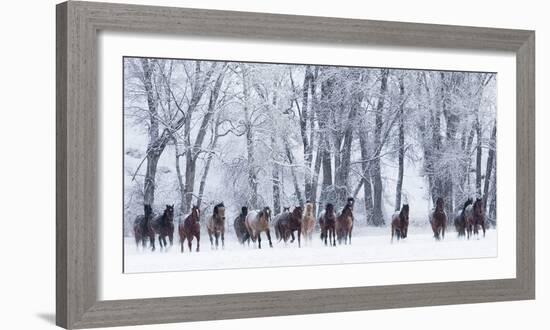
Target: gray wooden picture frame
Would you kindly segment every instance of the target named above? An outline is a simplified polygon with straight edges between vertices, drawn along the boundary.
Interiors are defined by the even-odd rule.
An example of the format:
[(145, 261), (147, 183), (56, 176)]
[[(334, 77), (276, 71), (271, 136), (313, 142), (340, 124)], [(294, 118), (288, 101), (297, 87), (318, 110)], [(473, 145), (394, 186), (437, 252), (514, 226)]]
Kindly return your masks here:
[[(421, 306), (535, 299), (535, 31), (392, 22), (193, 9), (84, 2), (66, 2), (57, 5), (56, 120), (56, 323), (64, 328), (79, 328), (239, 318)], [(306, 290), (145, 299), (106, 301), (98, 301), (98, 197), (101, 191), (98, 185), (98, 112), (97, 33), (104, 30), (277, 40), (288, 42), (328, 42), (337, 44), (414, 46), (458, 50), (491, 50), (515, 52), (517, 69), (517, 102), (516, 106), (517, 132), (517, 213), (516, 278), (457, 282)]]

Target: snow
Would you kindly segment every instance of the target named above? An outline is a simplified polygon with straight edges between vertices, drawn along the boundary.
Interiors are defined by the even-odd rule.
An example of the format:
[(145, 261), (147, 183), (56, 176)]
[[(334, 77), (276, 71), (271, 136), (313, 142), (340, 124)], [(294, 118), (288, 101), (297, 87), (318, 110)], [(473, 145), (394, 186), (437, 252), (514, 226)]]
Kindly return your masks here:
[(125, 273), (205, 270), (245, 268), (299, 266), (362, 263), (477, 258), (497, 257), (497, 231), (489, 229), (485, 238), (481, 235), (473, 239), (458, 238), (456, 232), (452, 229), (447, 232), (444, 241), (435, 241), (429, 227), (417, 226), (409, 228), (409, 235), (405, 240), (391, 242), (389, 228), (377, 228), (365, 227), (354, 230), (351, 245), (324, 246), (319, 237), (319, 232), (314, 233), (314, 239), (309, 243), (302, 242), (302, 247), (298, 249), (297, 242), (291, 243), (276, 242), (274, 234), (272, 230), (273, 248), (269, 248), (267, 238), (262, 233), (262, 250), (258, 249), (256, 245), (242, 246), (238, 243), (233, 233), (226, 233), (224, 249), (212, 250), (207, 233), (201, 230), (201, 241), (200, 252), (195, 252), (196, 241), (193, 241), (193, 252), (190, 253), (185, 241), (185, 252), (181, 254), (177, 232), (174, 238), (174, 245), (166, 251), (159, 251), (158, 243), (156, 251), (137, 249), (133, 237), (126, 237), (124, 245), (125, 250), (124, 269)]

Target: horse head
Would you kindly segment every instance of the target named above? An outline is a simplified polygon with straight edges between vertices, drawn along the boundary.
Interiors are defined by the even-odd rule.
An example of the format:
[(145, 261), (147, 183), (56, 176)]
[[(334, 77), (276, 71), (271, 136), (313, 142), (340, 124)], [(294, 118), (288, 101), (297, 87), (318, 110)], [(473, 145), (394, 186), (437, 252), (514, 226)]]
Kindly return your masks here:
[(165, 206), (164, 215), (165, 220), (172, 222), (174, 217), (174, 204), (170, 205), (166, 204), (168, 205)]
[(200, 210), (198, 206), (194, 205), (192, 206), (191, 215), (194, 219), (194, 220), (198, 222), (200, 219)]
[(306, 215), (311, 215), (313, 212), (313, 203), (309, 202), (307, 202), (305, 206), (305, 209)]
[[(303, 210), (301, 206), (296, 206), (293, 210), (292, 214), (294, 218), (299, 219), (301, 219), (303, 214)], [(306, 205), (311, 205), (309, 204), (308, 204)]]
[(444, 201), (442, 197), (438, 197), (436, 201), (436, 210), (440, 212), (442, 212), (444, 208)]
[(354, 203), (354, 198), (352, 197), (348, 197), (347, 200), (347, 205), (349, 205), (351, 209), (353, 209)]
[(477, 197), (473, 207), (474, 211), (477, 215), (482, 215), (483, 211), (483, 206), (482, 199)]
[(283, 207), (283, 213), (286, 212), (290, 212), (290, 207)]
[(267, 222), (270, 222), (271, 220), (271, 211), (269, 207), (267, 205), (265, 208), (264, 206), (263, 212), (265, 215)]
[(245, 206), (241, 208), (241, 214), (243, 217), (247, 217), (246, 216), (248, 213), (248, 208)]
[(214, 208), (214, 216), (223, 220), (225, 220), (225, 207), (223, 203), (224, 202), (217, 204)]

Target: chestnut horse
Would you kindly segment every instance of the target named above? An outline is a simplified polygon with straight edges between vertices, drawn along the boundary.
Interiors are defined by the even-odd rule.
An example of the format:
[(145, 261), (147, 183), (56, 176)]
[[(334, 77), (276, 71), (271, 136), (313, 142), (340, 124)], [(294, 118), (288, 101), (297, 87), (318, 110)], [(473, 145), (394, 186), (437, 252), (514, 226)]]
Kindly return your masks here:
[(349, 240), (349, 244), (351, 244), (351, 241), (353, 225), (354, 220), (353, 213), (354, 199), (351, 197), (349, 197), (346, 204), (343, 209), (340, 215), (336, 218), (335, 229), (339, 244), (343, 242), (347, 245)]
[(265, 232), (269, 242), (270, 247), (273, 247), (271, 239), (270, 231), (271, 211), (269, 207), (265, 207), (261, 210), (250, 211), (247, 215), (245, 220), (245, 224), (248, 232), (253, 242), (257, 242), (255, 241), (258, 240), (258, 248), (262, 249), (261, 248), (261, 233)]
[(235, 218), (234, 223), (234, 227), (235, 233), (239, 241), (239, 243), (243, 244), (246, 242), (250, 243), (250, 236), (246, 227), (245, 222), (246, 217), (248, 213), (248, 208), (246, 207), (242, 207), (241, 212), (237, 218)]
[(477, 237), (479, 228), (481, 225), (483, 232), (483, 236), (485, 237), (486, 230), (485, 219), (485, 215), (484, 215), (482, 199), (477, 197), (476, 200), (473, 204), (468, 206), (465, 210), (465, 217), (467, 236), (469, 240), (473, 230), (473, 232)]
[(327, 238), (330, 245), (332, 246), (336, 246), (336, 230), (335, 232), (336, 215), (333, 204), (327, 203), (324, 211), (320, 215), (319, 219), (319, 223), (321, 231), (321, 240), (324, 240), (325, 247), (327, 244)]
[(466, 202), (465, 202), (461, 211), (455, 218), (454, 222), (455, 228), (457, 232), (459, 237), (467, 235), (466, 234), (466, 226), (465, 211), (468, 206), (472, 204), (473, 204), (473, 202), (472, 198), (468, 198)]
[(302, 222), (301, 222), (303, 210), (301, 206), (298, 206), (293, 209), (292, 213), (286, 212), (281, 213), (275, 218), (274, 225), (275, 229), (276, 237), (279, 241), (284, 240), (285, 244), (288, 240), (290, 235), (291, 239), (291, 243), (295, 241), (294, 231), (297, 231), (298, 242), (298, 246), (301, 247)]
[(224, 248), (225, 219), (225, 207), (223, 202), (214, 206), (213, 215), (209, 219), (207, 224), (207, 228), (212, 248), (214, 247), (213, 238), (213, 234), (215, 238), (215, 246), (218, 250), (218, 240), (221, 235), (222, 248)]
[(197, 206), (193, 206), (190, 214), (186, 217), (184, 221), (179, 223), (178, 229), (180, 238), (181, 252), (184, 253), (184, 242), (186, 238), (188, 241), (188, 246), (191, 253), (192, 250), (192, 241), (194, 236), (196, 238), (197, 242), (196, 252), (199, 252), (200, 242), (200, 222), (199, 224), (200, 216), (200, 211)]
[(315, 227), (314, 204), (308, 201), (305, 206), (305, 212), (303, 216), (302, 223), (302, 229), (304, 237), (305, 240), (311, 242), (313, 233)]
[(395, 235), (398, 240), (406, 238), (407, 236), (409, 221), (409, 205), (405, 203), (402, 207), (400, 212), (393, 214), (391, 222), (391, 240), (392, 242)]
[(145, 247), (147, 238), (149, 238), (150, 244), (153, 251), (155, 250), (155, 237), (153, 229), (151, 227), (151, 222), (153, 215), (152, 207), (148, 204), (144, 204), (144, 215), (140, 215), (135, 218), (133, 226), (134, 235), (137, 247), (139, 247), (139, 242), (141, 242), (144, 249)]
[(166, 250), (167, 244), (166, 237), (169, 237), (170, 246), (174, 245), (173, 244), (174, 225), (173, 221), (174, 215), (174, 204), (170, 205), (166, 205), (165, 209), (162, 215), (155, 218), (152, 222), (152, 228), (158, 236), (159, 244), (161, 249), (164, 247)]
[(435, 209), (431, 213), (429, 219), (434, 235), (434, 238), (437, 240), (444, 239), (447, 222), (447, 217), (446, 213), (444, 209), (444, 202), (443, 198), (439, 197), (436, 201), (436, 205)]

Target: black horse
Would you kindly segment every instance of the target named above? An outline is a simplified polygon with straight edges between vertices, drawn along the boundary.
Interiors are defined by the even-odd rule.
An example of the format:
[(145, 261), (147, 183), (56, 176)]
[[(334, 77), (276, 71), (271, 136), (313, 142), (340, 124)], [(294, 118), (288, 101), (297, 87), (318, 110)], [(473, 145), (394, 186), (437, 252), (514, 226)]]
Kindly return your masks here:
[(144, 249), (146, 245), (147, 238), (149, 237), (151, 248), (154, 252), (155, 246), (154, 239), (155, 241), (155, 235), (153, 230), (151, 226), (152, 225), (151, 220), (152, 222), (153, 212), (151, 206), (148, 204), (144, 204), (144, 214), (137, 216), (134, 222), (133, 227), (136, 246), (139, 246), (140, 241)]
[(248, 208), (246, 207), (242, 207), (241, 212), (238, 217), (235, 218), (234, 223), (234, 229), (237, 237), (239, 241), (239, 243), (243, 244), (246, 242), (250, 243), (250, 235), (246, 227), (245, 222), (246, 217), (248, 213)]
[(169, 237), (170, 246), (173, 245), (174, 225), (173, 221), (174, 217), (174, 204), (170, 205), (166, 205), (165, 209), (162, 215), (155, 218), (152, 222), (152, 228), (157, 235), (158, 233), (158, 238), (161, 249), (167, 247), (167, 242), (166, 237)]
[(466, 226), (465, 211), (468, 206), (474, 203), (472, 198), (468, 198), (464, 204), (462, 209), (460, 213), (455, 217), (454, 222), (455, 228), (457, 232), (459, 237), (465, 236), (466, 234)]

